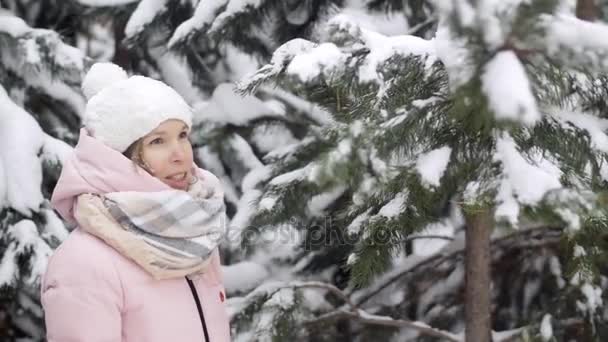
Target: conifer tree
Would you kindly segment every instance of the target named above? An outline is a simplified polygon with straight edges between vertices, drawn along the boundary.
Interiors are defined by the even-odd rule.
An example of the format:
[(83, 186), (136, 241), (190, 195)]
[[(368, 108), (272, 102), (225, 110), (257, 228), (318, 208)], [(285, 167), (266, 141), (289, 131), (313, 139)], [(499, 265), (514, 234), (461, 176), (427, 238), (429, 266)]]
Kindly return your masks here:
[[(241, 85), (247, 92), (270, 80), (295, 91), (330, 112), (335, 122), (277, 156), (267, 182), (262, 184), (251, 226), (272, 229), (295, 216), (311, 223), (311, 207), (326, 209), (337, 197), (351, 198), (332, 227), (322, 226), (324, 236), (355, 236), (349, 244), (324, 245), (312, 255), (340, 249), (350, 272), (350, 286), (339, 297), (354, 310), (347, 314), (343, 306), (313, 322), (339, 318), (367, 321), (357, 310), (384, 291), (400, 291), (399, 299), (417, 291), (420, 298), (416, 304), (432, 311), (428, 296), (452, 294), (466, 286), (465, 305), (451, 305), (455, 313), (418, 311), (414, 315), (435, 319), (436, 327), (460, 334), (466, 324), (467, 341), (490, 341), (493, 327), (522, 328), (494, 335), (494, 339), (530, 334), (548, 338), (585, 340), (602, 336), (603, 259), (605, 255), (605, 150), (603, 125), (605, 113), (604, 60), (606, 45), (599, 38), (608, 27), (604, 24), (584, 22), (574, 17), (574, 9), (559, 1), (503, 2), (464, 1), (434, 2), (441, 21), (434, 41), (420, 41), (408, 36), (388, 39), (359, 28), (345, 16), (332, 19), (322, 43), (300, 40), (289, 41), (276, 51), (271, 62)], [(521, 270), (524, 282), (508, 290), (527, 297), (508, 315), (499, 307), (489, 311), (505, 295), (490, 289), (490, 264), (516, 250), (530, 253)], [(401, 261), (405, 242), (431, 226), (453, 224), (457, 230), (453, 240), (442, 252), (422, 261), (412, 257)], [(457, 262), (440, 273), (445, 277), (426, 280), (446, 283), (430, 286), (419, 283), (403, 290), (393, 285), (401, 277), (410, 276), (409, 281), (426, 279), (417, 269), (428, 270), (428, 264), (445, 267), (446, 256), (463, 258), (454, 249), (464, 252), (465, 265)], [(393, 318), (405, 313), (386, 303), (390, 297), (379, 300)], [(317, 236), (314, 223), (303, 228), (309, 241)], [(560, 302), (537, 291), (552, 287)], [(528, 263), (541, 262), (533, 272), (525, 271)], [(554, 279), (538, 281), (532, 279), (550, 273)], [(534, 295), (542, 301), (530, 308)], [(538, 253), (553, 253), (549, 258), (539, 258)], [(394, 325), (408, 327), (402, 320)], [(536, 243), (518, 240), (533, 238)]]
[[(63, 42), (59, 34), (52, 30), (32, 28), (21, 19), (0, 9), (0, 138), (2, 147), (0, 153), (0, 325), (0, 335), (5, 341), (26, 335), (40, 340), (44, 335), (41, 307), (39, 303), (39, 277), (46, 267), (47, 260), (53, 249), (67, 236), (68, 230), (49, 205), (48, 199), (61, 168), (61, 162), (71, 149), (66, 142), (73, 142), (85, 101), (79, 91), (81, 75), (88, 61), (80, 50)], [(30, 12), (32, 20), (36, 20), (36, 14)]]

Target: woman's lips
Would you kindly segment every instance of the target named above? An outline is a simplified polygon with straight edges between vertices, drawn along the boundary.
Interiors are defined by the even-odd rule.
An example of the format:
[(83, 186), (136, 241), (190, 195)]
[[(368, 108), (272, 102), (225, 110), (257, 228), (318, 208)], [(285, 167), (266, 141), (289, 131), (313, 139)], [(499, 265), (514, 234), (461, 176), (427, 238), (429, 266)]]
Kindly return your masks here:
[(182, 189), (186, 189), (188, 186), (188, 172), (185, 172), (181, 173), (166, 177), (165, 178), (167, 184), (174, 188)]

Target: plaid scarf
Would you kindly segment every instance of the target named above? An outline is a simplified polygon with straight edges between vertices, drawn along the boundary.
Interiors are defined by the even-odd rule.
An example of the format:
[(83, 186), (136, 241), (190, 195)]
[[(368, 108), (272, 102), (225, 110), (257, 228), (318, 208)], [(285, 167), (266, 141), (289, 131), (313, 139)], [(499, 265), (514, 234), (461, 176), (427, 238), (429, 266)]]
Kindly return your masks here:
[[(101, 195), (85, 195), (81, 205), (81, 216), (95, 216), (85, 220), (81, 219), (84, 223), (84, 229), (101, 238), (137, 263), (158, 279), (173, 277), (202, 272), (209, 261), (211, 254), (225, 236), (227, 231), (224, 200), (217, 188), (199, 181), (190, 186), (188, 192), (177, 190), (168, 190), (156, 192), (114, 192)], [(100, 222), (99, 211), (107, 218), (112, 219), (110, 224)]]

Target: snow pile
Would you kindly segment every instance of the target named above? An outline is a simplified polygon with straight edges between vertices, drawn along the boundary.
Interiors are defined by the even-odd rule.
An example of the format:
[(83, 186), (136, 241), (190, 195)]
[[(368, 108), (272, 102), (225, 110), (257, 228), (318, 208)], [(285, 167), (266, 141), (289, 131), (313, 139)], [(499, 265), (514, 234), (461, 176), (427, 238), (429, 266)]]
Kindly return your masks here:
[(518, 222), (519, 208), (519, 204), (536, 205), (549, 191), (562, 188), (560, 180), (562, 173), (560, 169), (551, 162), (539, 154), (533, 155), (527, 159), (518, 151), (514, 139), (505, 133), (497, 140), (496, 152), (494, 160), (502, 163), (503, 175), (496, 198), (497, 205), (495, 215), (497, 218), (506, 218), (510, 223), (514, 225)]
[(416, 162), (416, 169), (421, 177), (423, 184), (436, 187), (440, 186), (440, 180), (444, 173), (448, 165), (452, 149), (448, 145), (421, 155)]
[(287, 73), (298, 77), (302, 82), (306, 83), (311, 81), (320, 75), (323, 75), (329, 78), (336, 77), (342, 72), (347, 60), (347, 55), (342, 53), (338, 47), (331, 43), (323, 43), (306, 52), (295, 55), (287, 68)]
[(41, 162), (38, 157), (38, 152), (42, 149), (45, 137), (39, 125), (33, 117), (10, 99), (4, 89), (0, 85), (0, 112), (3, 113), (0, 122), (0, 164), (0, 190), (4, 190), (0, 195), (0, 206), (5, 207), (10, 207), (30, 218), (33, 212), (38, 212), (44, 199), (41, 192), (42, 176), (42, 169)]
[(517, 121), (527, 125), (532, 125), (540, 119), (540, 114), (537, 108), (535, 99), (531, 91), (530, 85), (524, 69), (521, 63), (515, 54), (511, 51), (503, 51), (496, 54), (489, 63), (486, 64), (485, 71), (482, 75), (482, 89), (488, 98), (490, 107), (498, 119)]

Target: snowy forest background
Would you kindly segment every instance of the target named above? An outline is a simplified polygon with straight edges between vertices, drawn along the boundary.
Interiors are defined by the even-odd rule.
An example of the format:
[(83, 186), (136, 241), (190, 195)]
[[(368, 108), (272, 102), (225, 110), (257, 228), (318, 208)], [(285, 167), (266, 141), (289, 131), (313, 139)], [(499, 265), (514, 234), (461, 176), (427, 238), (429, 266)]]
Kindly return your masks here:
[[(217, 175), (224, 183), (230, 220), (229, 239), (221, 246), (233, 341), (461, 341), (466, 327), (483, 335), (491, 328), (493, 341), (604, 341), (608, 339), (606, 296), (608, 288), (608, 164), (608, 4), (589, 0), (0, 0), (0, 341), (38, 341), (44, 339), (43, 315), (39, 302), (39, 280), (50, 254), (72, 229), (59, 219), (47, 202), (64, 160), (75, 144), (85, 103), (80, 87), (82, 77), (95, 61), (112, 61), (132, 73), (161, 79), (176, 89), (195, 109), (194, 143), (199, 164)], [(470, 310), (490, 311), (491, 321), (479, 324)]]

